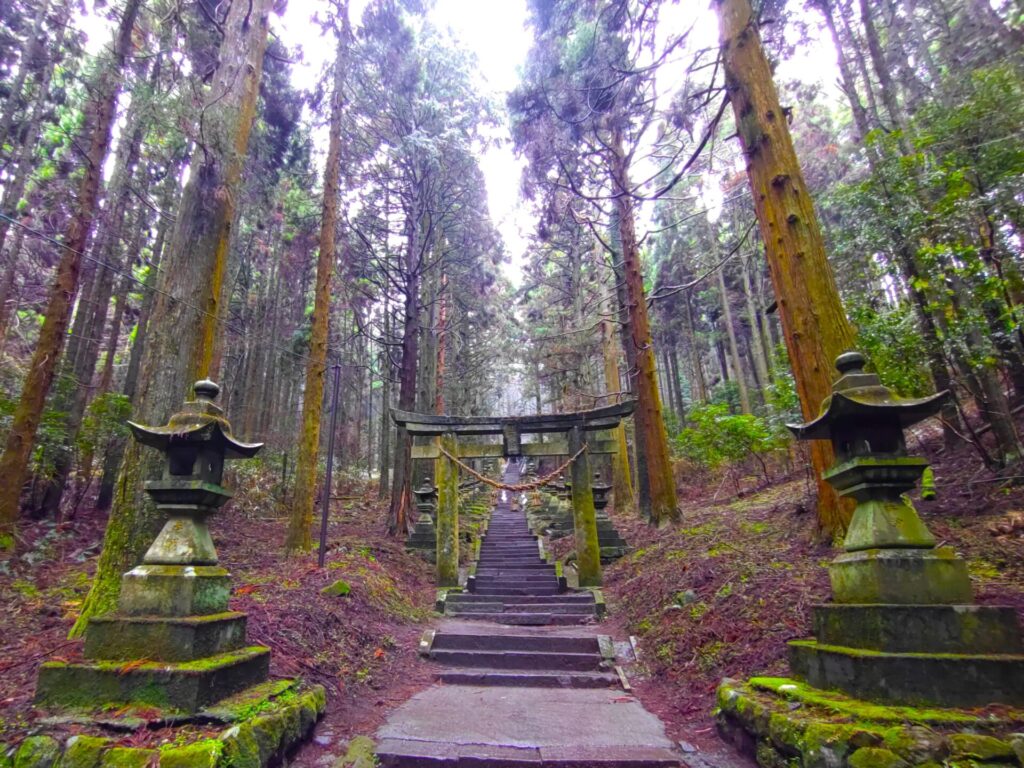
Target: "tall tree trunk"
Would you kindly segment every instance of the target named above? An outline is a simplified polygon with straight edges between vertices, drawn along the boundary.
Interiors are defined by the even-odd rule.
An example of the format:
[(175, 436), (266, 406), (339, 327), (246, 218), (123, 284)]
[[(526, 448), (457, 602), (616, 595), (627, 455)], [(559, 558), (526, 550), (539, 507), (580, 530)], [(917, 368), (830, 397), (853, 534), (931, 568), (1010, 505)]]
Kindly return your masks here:
[[(612, 320), (614, 297), (609, 293), (604, 299), (601, 324), (601, 332), (604, 384), (606, 394), (614, 393), (613, 402), (618, 403), (622, 401), (617, 351), (615, 345), (615, 335)], [(617, 443), (618, 449), (612, 460), (612, 482), (615, 506), (616, 510), (623, 512), (629, 510), (634, 504), (632, 480), (630, 474), (628, 447), (626, 438), (625, 425), (620, 423), (613, 432), (613, 438)]]
[[(759, 315), (757, 311), (749, 271), (749, 264), (745, 258), (741, 262), (741, 275), (747, 318), (751, 331), (751, 337), (748, 346), (756, 375), (763, 390), (770, 384), (768, 368), (768, 363), (765, 357), (765, 351), (761, 342), (762, 334)], [(762, 391), (762, 402), (764, 397)]]
[(388, 300), (385, 294), (382, 312), (382, 331), (383, 341), (379, 354), (379, 364), (382, 378), (379, 446), (378, 481), (378, 498), (384, 499), (390, 490), (391, 449), (391, 387), (393, 372), (391, 361), (389, 343), (391, 331), (391, 315)]
[[(150, 321), (150, 331), (141, 365), (137, 395), (136, 420), (146, 424), (162, 424), (177, 409), (194, 381), (207, 375), (219, 311), (218, 305), (251, 128), (254, 124), (272, 0), (234, 1), (223, 24), (224, 38), (220, 48), (220, 60), (209, 91), (212, 97), (203, 114), (202, 142), (193, 155), (189, 180), (182, 195), (173, 233), (157, 284), (158, 294)], [(143, 492), (143, 480), (158, 476), (162, 457), (134, 441), (127, 448), (117, 483), (97, 572), (72, 634), (81, 635), (90, 617), (112, 609), (119, 593), (121, 573), (137, 564), (163, 522)]]
[[(325, 167), (321, 225), (309, 353), (306, 368), (301, 427), (295, 471), (295, 483), (285, 550), (291, 553), (312, 549), (311, 531), (316, 491), (322, 410), (327, 363), (327, 346), (329, 334), (330, 296), (331, 279), (335, 268), (335, 243), (341, 172), (341, 154), (344, 74), (348, 40), (344, 29), (339, 31), (334, 71), (333, 93), (331, 99), (328, 153)], [(347, 6), (343, 13), (347, 26)]]
[(693, 315), (691, 290), (685, 290), (683, 294), (684, 305), (683, 320), (684, 331), (688, 340), (687, 346), (689, 355), (691, 378), (691, 396), (693, 401), (702, 404), (706, 403), (708, 399), (707, 385), (704, 373), (701, 351), (696, 332), (696, 326)]
[(0, 551), (13, 548), (20, 497), (28, 462), (47, 396), (53, 382), (66, 334), (74, 296), (77, 289), (82, 256), (92, 227), (102, 176), (102, 167), (109, 148), (121, 78), (131, 48), (132, 34), (142, 0), (128, 0), (117, 31), (111, 60), (102, 65), (95, 87), (96, 96), (89, 106), (89, 146), (84, 160), (85, 168), (71, 220), (65, 234), (61, 256), (50, 292), (41, 330), (0, 463)]
[[(8, 91), (7, 103), (0, 118), (0, 149), (7, 143), (14, 117), (22, 102), (22, 93), (29, 72), (39, 66), (39, 57), (43, 54), (46, 44), (46, 39), (43, 28), (50, 5), (49, 0), (40, 0), (30, 29), (20, 54), (18, 71)], [(52, 58), (39, 71), (37, 78), (41, 83), (44, 79), (48, 80), (54, 64), (54, 59), (59, 53), (59, 46), (51, 48)], [(29, 132), (26, 136), (25, 144), (31, 146), (35, 144), (34, 132)], [(47, 89), (41, 88), (36, 103), (44, 101)]]
[[(853, 344), (854, 333), (842, 307), (827, 258), (820, 228), (793, 146), (749, 0), (716, 0), (720, 23), (720, 41), (728, 93), (746, 160), (747, 172), (776, 295), (785, 338), (804, 417), (808, 420), (816, 417), (823, 399), (831, 393), (834, 359)], [(814, 440), (811, 449), (813, 467), (818, 484), (818, 520), (824, 533), (835, 536), (846, 529), (850, 513), (821, 475), (835, 461), (830, 443)]]
[(686, 410), (681, 387), (681, 372), (678, 357), (678, 349), (675, 343), (668, 349), (669, 361), (671, 372), (671, 380), (673, 384), (673, 396), (675, 400), (676, 410), (681, 425), (684, 422), (686, 417)]
[[(632, 199), (626, 193), (616, 197), (616, 203), (630, 318), (631, 341), (637, 352), (637, 404), (634, 416), (638, 433), (643, 432), (650, 494), (651, 520), (658, 527), (679, 519), (674, 476), (656, 377), (653, 347), (640, 264), (640, 255), (635, 233)], [(612, 172), (616, 189), (630, 190), (627, 160), (623, 147), (621, 129), (614, 128), (611, 135)]]
[[(406, 264), (403, 331), (402, 340), (402, 359), (399, 374), (399, 387), (398, 408), (407, 411), (415, 409), (419, 345), (419, 268), (417, 263), (419, 222), (419, 214), (410, 217)], [(411, 437), (404, 428), (397, 428), (394, 456), (394, 472), (388, 522), (388, 533), (394, 536), (404, 536), (408, 529), (411, 485)]]
[[(177, 188), (177, 170), (181, 162), (175, 160), (171, 165), (163, 185), (163, 192), (160, 198), (160, 210), (164, 212), (159, 221), (146, 280), (142, 289), (143, 297), (136, 326), (135, 339), (130, 352), (122, 392), (130, 401), (134, 402), (142, 356), (145, 349), (149, 322), (156, 294), (154, 289), (164, 248), (166, 236), (171, 220), (170, 211), (174, 204), (174, 199)], [(96, 502), (97, 510), (107, 510), (112, 503), (117, 473), (124, 455), (127, 443), (125, 438), (121, 438), (110, 449), (104, 457), (104, 465)]]
[(729, 297), (724, 277), (724, 266), (717, 270), (718, 285), (723, 311), (723, 318), (726, 328), (729, 347), (729, 354), (738, 390), (741, 410), (742, 414), (751, 414), (750, 398), (740, 356)]
[[(629, 305), (625, 275), (624, 262), (620, 261), (622, 252), (620, 229), (618, 223), (618, 214), (613, 210), (610, 219), (610, 231), (609, 236), (613, 248), (618, 246), (618, 251), (610, 254), (611, 266), (615, 281), (620, 339), (626, 363), (626, 381), (630, 395), (635, 399), (637, 391), (636, 378), (638, 350), (632, 341), (632, 321)], [(644, 431), (634, 428), (634, 447), (633, 475), (637, 506), (640, 517), (651, 520), (650, 489), (646, 462), (647, 450), (644, 443), (645, 437)], [(634, 416), (634, 427), (637, 420)]]
[[(83, 320), (75, 354), (64, 368), (71, 371), (75, 386), (68, 396), (58, 393), (56, 409), (65, 414), (65, 436), (61, 449), (54, 458), (52, 474), (46, 481), (40, 512), (60, 519), (60, 506), (71, 470), (74, 446), (88, 405), (94, 393), (93, 381), (117, 270), (121, 266), (126, 213), (128, 208), (131, 182), (139, 155), (143, 135), (140, 95), (133, 98), (126, 117), (127, 137), (118, 148), (113, 179), (108, 191), (108, 208), (101, 217), (102, 237), (96, 238), (101, 244), (95, 251), (103, 264), (97, 266), (93, 288), (90, 298), (91, 305), (78, 306)], [(137, 247), (139, 239), (137, 232), (132, 238)], [(154, 73), (159, 76), (159, 67), (154, 67)]]

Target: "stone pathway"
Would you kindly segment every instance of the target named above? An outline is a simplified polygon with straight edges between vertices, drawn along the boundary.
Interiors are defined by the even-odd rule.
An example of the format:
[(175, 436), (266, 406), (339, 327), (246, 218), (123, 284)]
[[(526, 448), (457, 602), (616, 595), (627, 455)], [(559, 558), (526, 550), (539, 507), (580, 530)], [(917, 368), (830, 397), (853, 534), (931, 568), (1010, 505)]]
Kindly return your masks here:
[[(414, 696), (394, 712), (377, 734), (379, 758), (383, 766), (490, 766), (512, 768), (523, 766), (588, 766), (640, 768), (681, 765), (661, 722), (623, 689), (615, 670), (615, 645), (593, 623), (596, 607), (591, 592), (565, 593), (552, 567), (541, 560), (536, 538), (528, 530), (524, 513), (513, 509), (508, 499), (496, 505), (481, 550), (472, 593), (448, 597), (445, 613), (458, 617), (445, 619), (421, 641), (421, 653), (444, 666), (437, 674), (438, 684)], [(519, 480), (519, 466), (510, 462), (505, 478), (507, 483)]]

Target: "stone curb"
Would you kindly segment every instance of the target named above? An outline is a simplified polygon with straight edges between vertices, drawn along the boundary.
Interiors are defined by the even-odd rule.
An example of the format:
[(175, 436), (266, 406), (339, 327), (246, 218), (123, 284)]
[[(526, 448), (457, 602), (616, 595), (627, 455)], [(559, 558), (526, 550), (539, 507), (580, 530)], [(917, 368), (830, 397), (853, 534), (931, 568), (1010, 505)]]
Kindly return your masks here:
[(1021, 768), (1024, 764), (1024, 722), (1016, 717), (1000, 722), (962, 710), (889, 707), (860, 701), (828, 691), (824, 707), (814, 702), (807, 686), (797, 681), (778, 678), (755, 678), (747, 682), (724, 679), (717, 690), (715, 719), (721, 737), (765, 768), (907, 768), (911, 766), (979, 768)]
[(285, 701), (269, 701), (267, 709), (255, 711), (213, 737), (184, 746), (167, 746), (157, 749), (114, 747), (111, 739), (82, 735), (69, 737), (63, 745), (55, 737), (44, 734), (29, 737), (16, 746), (0, 744), (0, 768), (139, 768), (265, 768), (307, 738), (326, 707), (326, 693), (322, 685), (302, 689)]

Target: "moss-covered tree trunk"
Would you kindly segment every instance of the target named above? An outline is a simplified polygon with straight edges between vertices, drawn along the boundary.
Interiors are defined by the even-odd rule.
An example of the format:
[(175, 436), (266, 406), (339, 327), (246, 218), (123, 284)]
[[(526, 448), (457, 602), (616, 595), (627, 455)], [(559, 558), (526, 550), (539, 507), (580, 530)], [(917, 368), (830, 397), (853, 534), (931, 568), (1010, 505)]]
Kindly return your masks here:
[[(419, 324), (420, 258), (420, 212), (411, 211), (407, 221), (407, 246), (405, 258), (404, 315), (402, 335), (402, 358), (399, 373), (398, 409), (410, 411), (416, 407), (416, 380), (418, 369), (420, 328)], [(397, 429), (394, 451), (394, 470), (388, 521), (388, 533), (395, 536), (405, 536), (408, 528), (411, 499), (411, 455), (412, 439), (406, 430), (401, 427)]]
[(86, 246), (93, 223), (102, 179), (102, 167), (108, 152), (121, 81), (132, 43), (132, 35), (142, 0), (128, 0), (117, 29), (111, 58), (101, 66), (93, 90), (95, 95), (88, 107), (89, 140), (84, 161), (84, 170), (69, 225), (64, 237), (55, 279), (50, 290), (42, 326), (0, 462), (0, 551), (13, 547), (21, 492), (29, 459), (43, 411), (60, 359), (71, 314), (73, 300), (78, 287), (82, 253)]
[(328, 152), (325, 169), (320, 238), (313, 311), (311, 321), (310, 350), (306, 368), (301, 427), (295, 473), (295, 487), (286, 542), (287, 552), (305, 551), (312, 548), (311, 530), (314, 510), (320, 437), (320, 426), (325, 383), (329, 326), (331, 278), (335, 268), (335, 239), (341, 170), (342, 117), (345, 60), (344, 52), (347, 45), (347, 36), (343, 30), (339, 35), (334, 71), (334, 82), (331, 102)]
[[(794, 150), (785, 115), (781, 107), (749, 0), (716, 0), (720, 24), (720, 43), (727, 88), (744, 154), (755, 207), (779, 309), (779, 313), (804, 418), (816, 417), (823, 399), (830, 394), (834, 359), (853, 343), (854, 331), (844, 313), (827, 259), (819, 223)], [(824, 532), (833, 536), (845, 529), (850, 513), (820, 474), (834, 462), (830, 443), (814, 441), (811, 448), (812, 462), (818, 482), (818, 520)]]
[[(622, 401), (618, 361), (613, 324), (611, 319), (614, 300), (610, 295), (605, 298), (601, 327), (604, 385), (606, 394), (615, 393), (612, 402), (618, 403)], [(624, 511), (631, 508), (634, 502), (632, 482), (630, 472), (628, 449), (624, 424), (620, 424), (613, 431), (613, 438), (617, 442), (618, 450), (612, 458), (612, 482), (615, 506), (617, 510)]]
[[(223, 279), (250, 132), (254, 124), (272, 0), (235, 0), (224, 21), (219, 65), (210, 85), (199, 138), (190, 166), (191, 174), (182, 195), (171, 240), (163, 261), (136, 393), (135, 419), (145, 424), (163, 424), (188, 393), (194, 381), (207, 375), (213, 351)], [(97, 572), (72, 635), (82, 634), (89, 617), (112, 609), (119, 592), (121, 574), (138, 563), (162, 522), (143, 492), (143, 481), (156, 476), (160, 470), (160, 455), (132, 441), (127, 448), (117, 483)]]
[[(662, 405), (656, 377), (657, 375), (634, 220), (632, 198), (627, 194), (619, 194), (616, 199), (619, 233), (622, 249), (624, 279), (627, 296), (627, 309), (630, 319), (630, 341), (636, 352), (636, 391), (637, 403), (634, 416), (638, 437), (644, 447), (649, 493), (651, 523), (661, 526), (678, 519), (677, 497), (665, 426), (662, 416)], [(612, 130), (612, 174), (617, 189), (629, 190), (628, 165), (620, 129)]]

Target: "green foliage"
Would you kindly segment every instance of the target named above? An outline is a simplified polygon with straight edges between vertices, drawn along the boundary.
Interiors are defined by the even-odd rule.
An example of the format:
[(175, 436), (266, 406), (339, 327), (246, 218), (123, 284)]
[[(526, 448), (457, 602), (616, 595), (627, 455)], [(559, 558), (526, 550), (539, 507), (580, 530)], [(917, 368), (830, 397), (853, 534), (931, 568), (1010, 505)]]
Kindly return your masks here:
[(785, 435), (772, 430), (765, 418), (747, 414), (731, 414), (727, 404), (719, 403), (695, 406), (688, 415), (693, 426), (683, 429), (674, 439), (675, 451), (681, 456), (707, 469), (716, 469), (724, 464), (738, 462), (754, 454), (764, 454), (784, 448), (787, 441)]
[(851, 303), (849, 309), (852, 321), (858, 329), (857, 347), (866, 354), (871, 365), (885, 384), (904, 396), (923, 396), (933, 391), (926, 352), (917, 333), (915, 316), (907, 304), (879, 309), (863, 304)]
[(129, 433), (127, 422), (131, 415), (131, 403), (128, 397), (122, 394), (107, 392), (95, 397), (86, 410), (76, 442), (78, 450), (85, 454), (99, 454), (115, 441), (127, 438)]

